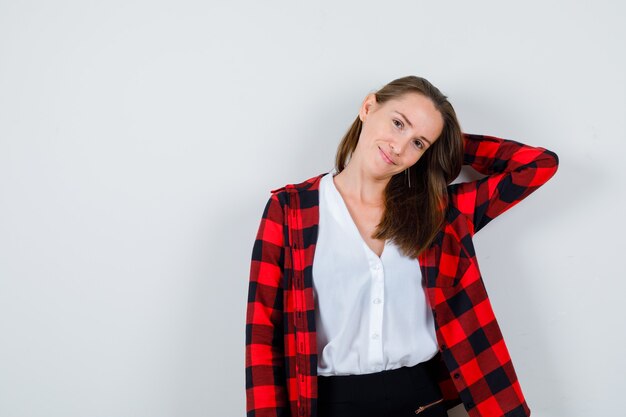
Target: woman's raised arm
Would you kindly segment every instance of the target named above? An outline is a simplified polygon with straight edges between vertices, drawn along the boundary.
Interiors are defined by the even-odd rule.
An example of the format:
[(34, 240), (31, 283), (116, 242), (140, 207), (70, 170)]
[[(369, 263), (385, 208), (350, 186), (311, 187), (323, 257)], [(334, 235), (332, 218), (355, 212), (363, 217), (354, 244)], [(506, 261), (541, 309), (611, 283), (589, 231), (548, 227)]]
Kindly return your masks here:
[(463, 133), (464, 149), (463, 165), (469, 165), (477, 171), (488, 176), (474, 181), (452, 184), (448, 187), (451, 201), (469, 220), (472, 236), (493, 219), (518, 203), (544, 184), (556, 173), (559, 161), (556, 153), (545, 148), (526, 145), (517, 141), (490, 136)]

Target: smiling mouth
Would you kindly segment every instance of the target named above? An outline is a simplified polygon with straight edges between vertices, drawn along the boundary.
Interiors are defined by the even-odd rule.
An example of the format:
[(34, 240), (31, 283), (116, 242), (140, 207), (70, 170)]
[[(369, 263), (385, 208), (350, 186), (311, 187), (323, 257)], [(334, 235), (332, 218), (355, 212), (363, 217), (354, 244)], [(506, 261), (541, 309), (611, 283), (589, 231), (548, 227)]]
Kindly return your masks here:
[(379, 146), (378, 148), (381, 153), (383, 157), (387, 162), (391, 164), (396, 165), (396, 163), (391, 160), (384, 152)]

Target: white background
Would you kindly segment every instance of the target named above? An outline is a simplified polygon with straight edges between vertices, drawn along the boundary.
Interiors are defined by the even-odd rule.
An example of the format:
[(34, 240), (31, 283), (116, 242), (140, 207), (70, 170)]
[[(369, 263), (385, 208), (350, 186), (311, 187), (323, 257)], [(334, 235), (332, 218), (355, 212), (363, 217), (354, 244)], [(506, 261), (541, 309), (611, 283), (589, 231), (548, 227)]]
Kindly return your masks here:
[[(244, 354), (245, 312), (250, 258), (254, 239), (269, 190), (331, 170), (338, 141), (354, 119), (363, 98), (393, 79), (407, 75), (424, 76), (450, 97), (465, 132), (493, 135), (551, 149), (560, 157), (559, 171), (547, 184), (475, 235), (478, 260), (525, 395), (534, 417), (619, 415), (626, 382), (624, 315), (624, 171), (626, 144), (625, 5), (618, 1), (445, 2), (291, 1), (32, 1), (10, 2), (0, 0), (0, 417), (245, 416)], [(461, 406), (449, 414), (465, 416)]]

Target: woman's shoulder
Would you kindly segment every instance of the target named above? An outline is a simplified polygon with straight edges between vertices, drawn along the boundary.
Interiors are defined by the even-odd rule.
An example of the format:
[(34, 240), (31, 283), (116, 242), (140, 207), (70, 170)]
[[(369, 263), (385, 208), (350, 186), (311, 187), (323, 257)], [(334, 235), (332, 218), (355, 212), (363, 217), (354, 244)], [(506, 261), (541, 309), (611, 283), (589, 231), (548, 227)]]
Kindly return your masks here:
[(327, 171), (316, 175), (299, 182), (288, 183), (280, 187), (276, 188), (270, 190), (271, 194), (282, 194), (290, 192), (300, 192), (315, 191), (319, 189), (319, 185), (321, 178), (325, 175), (329, 173), (329, 171)]

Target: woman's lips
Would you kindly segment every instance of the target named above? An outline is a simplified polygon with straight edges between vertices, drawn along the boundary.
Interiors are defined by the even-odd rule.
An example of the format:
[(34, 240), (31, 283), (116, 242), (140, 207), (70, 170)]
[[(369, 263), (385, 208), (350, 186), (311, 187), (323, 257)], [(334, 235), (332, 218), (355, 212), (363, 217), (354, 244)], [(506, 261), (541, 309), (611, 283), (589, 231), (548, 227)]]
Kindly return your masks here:
[(388, 163), (388, 164), (395, 165), (395, 163), (388, 157), (387, 156), (380, 148), (379, 146), (378, 148), (380, 153), (384, 161)]

